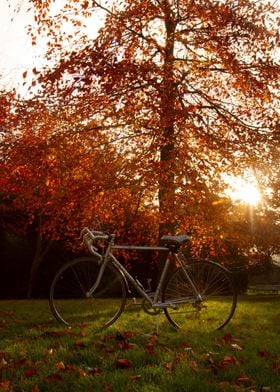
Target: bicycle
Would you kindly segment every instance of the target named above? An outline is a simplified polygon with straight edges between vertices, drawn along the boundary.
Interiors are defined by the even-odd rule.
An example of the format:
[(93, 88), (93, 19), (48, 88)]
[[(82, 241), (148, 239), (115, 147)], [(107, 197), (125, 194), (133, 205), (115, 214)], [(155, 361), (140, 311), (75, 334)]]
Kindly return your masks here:
[[(87, 246), (91, 255), (75, 259), (64, 264), (55, 275), (51, 285), (49, 301), (51, 309), (56, 319), (66, 325), (80, 324), (84, 322), (94, 321), (98, 329), (106, 328), (115, 322), (123, 312), (126, 304), (127, 292), (130, 293), (130, 285), (134, 287), (142, 299), (143, 310), (147, 313), (153, 315), (164, 313), (168, 321), (176, 328), (194, 328), (198, 325), (217, 330), (222, 328), (229, 322), (233, 315), (237, 304), (237, 294), (232, 274), (224, 267), (212, 261), (204, 260), (185, 262), (178, 254), (180, 247), (191, 239), (187, 235), (173, 236), (164, 235), (161, 239), (162, 246), (136, 246), (114, 245), (115, 235), (84, 228), (81, 233), (84, 242)], [(133, 277), (112, 253), (120, 250), (125, 251), (157, 251), (164, 255), (165, 262), (156, 288), (154, 292), (149, 288), (145, 289), (138, 279)], [(176, 268), (168, 277), (168, 272), (175, 261)], [(103, 247), (97, 248), (102, 240)]]

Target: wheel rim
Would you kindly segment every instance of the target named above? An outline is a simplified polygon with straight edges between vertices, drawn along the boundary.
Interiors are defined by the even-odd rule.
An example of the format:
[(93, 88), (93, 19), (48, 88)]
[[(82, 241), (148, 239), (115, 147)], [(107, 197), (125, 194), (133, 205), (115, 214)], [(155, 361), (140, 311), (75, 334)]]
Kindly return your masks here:
[(233, 315), (236, 305), (236, 292), (230, 275), (223, 267), (211, 262), (197, 262), (187, 266), (188, 272), (195, 284), (203, 300), (199, 300), (196, 296), (182, 269), (176, 270), (167, 283), (163, 297), (165, 302), (173, 303), (173, 307), (169, 307), (165, 309), (165, 313), (168, 319), (174, 327), (187, 329), (202, 328), (208, 330), (220, 329), (225, 326)]
[(98, 288), (90, 297), (87, 293), (94, 284), (100, 267), (96, 260), (87, 258), (81, 258), (67, 264), (57, 273), (52, 284), (50, 292), (50, 303), (53, 313), (57, 319), (67, 325), (77, 325), (84, 322), (93, 323), (96, 328), (103, 328), (112, 324), (120, 315), (125, 305), (126, 290), (123, 280), (114, 267), (108, 265), (105, 270), (102, 279)]

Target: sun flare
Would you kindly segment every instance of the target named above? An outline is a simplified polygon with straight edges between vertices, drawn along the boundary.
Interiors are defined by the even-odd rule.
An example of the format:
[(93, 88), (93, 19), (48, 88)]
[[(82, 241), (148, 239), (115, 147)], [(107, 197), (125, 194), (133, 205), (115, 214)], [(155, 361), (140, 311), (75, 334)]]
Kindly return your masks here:
[(254, 178), (246, 179), (239, 177), (233, 177), (228, 180), (229, 187), (226, 191), (226, 193), (233, 201), (237, 202), (241, 202), (252, 205), (257, 205), (261, 200), (261, 194), (255, 179)]

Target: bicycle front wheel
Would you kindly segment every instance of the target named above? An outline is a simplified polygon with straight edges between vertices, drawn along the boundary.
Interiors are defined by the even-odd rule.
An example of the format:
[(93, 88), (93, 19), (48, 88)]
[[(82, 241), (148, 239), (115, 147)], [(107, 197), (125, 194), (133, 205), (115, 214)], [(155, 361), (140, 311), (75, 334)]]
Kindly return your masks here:
[[(163, 290), (163, 301), (169, 306), (164, 309), (167, 318), (171, 324), (177, 328), (190, 329), (203, 327), (207, 330), (214, 330), (223, 328), (233, 316), (236, 307), (237, 299), (237, 295), (234, 282), (230, 273), (223, 267), (211, 261), (198, 261), (185, 266), (188, 276), (188, 278), (183, 268), (177, 269), (170, 277)], [(199, 295), (195, 292), (194, 285)]]
[(97, 259), (90, 257), (82, 257), (69, 262), (62, 266), (55, 276), (51, 284), (49, 302), (52, 311), (57, 320), (67, 325), (78, 325), (82, 323), (92, 323), (94, 328), (99, 329), (107, 327), (117, 320), (121, 314), (125, 306), (126, 300), (126, 288), (124, 280), (116, 268), (112, 265), (108, 264), (105, 269), (99, 285), (92, 295), (88, 295), (89, 291), (94, 285), (100, 269), (100, 264)]

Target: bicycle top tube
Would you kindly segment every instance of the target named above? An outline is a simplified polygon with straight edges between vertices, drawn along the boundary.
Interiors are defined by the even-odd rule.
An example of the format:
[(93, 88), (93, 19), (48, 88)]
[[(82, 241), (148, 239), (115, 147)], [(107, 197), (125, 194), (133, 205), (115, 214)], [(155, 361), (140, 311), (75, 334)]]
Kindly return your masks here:
[(155, 251), (176, 253), (181, 245), (186, 242), (190, 239), (188, 235), (173, 236), (165, 235), (161, 237), (161, 241), (164, 241), (163, 246), (144, 246), (122, 245), (114, 245), (115, 234), (111, 234), (103, 232), (91, 230), (86, 227), (82, 230), (81, 235), (90, 252), (95, 256), (100, 257), (97, 248), (93, 244), (94, 241), (103, 240), (108, 241), (107, 245), (106, 256), (107, 258), (112, 249), (113, 250), (140, 251)]
[(169, 249), (168, 247), (156, 246), (142, 246), (118, 245), (114, 245), (110, 248), (113, 250), (127, 250), (146, 251), (169, 251)]

